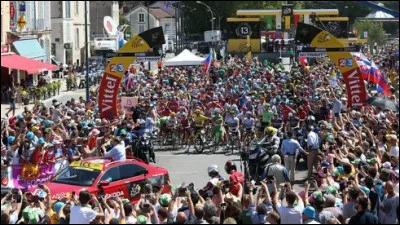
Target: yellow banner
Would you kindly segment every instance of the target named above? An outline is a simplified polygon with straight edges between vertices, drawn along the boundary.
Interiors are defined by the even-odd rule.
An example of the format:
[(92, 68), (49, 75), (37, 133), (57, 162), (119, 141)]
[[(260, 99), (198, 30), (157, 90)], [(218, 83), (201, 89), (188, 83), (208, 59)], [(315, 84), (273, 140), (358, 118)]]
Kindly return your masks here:
[(290, 22), (291, 24), (291, 20), (290, 16), (285, 16), (285, 28), (286, 30), (290, 30), (291, 26), (291, 25)]
[(251, 39), (250, 41), (250, 45), (249, 47), (247, 39), (228, 39), (228, 52), (234, 52), (239, 53), (237, 52), (244, 53), (248, 53), (250, 49), (248, 48), (251, 48), (251, 52), (254, 53), (259, 53), (261, 49), (261, 43), (260, 39)]
[(71, 167), (85, 168), (88, 169), (98, 170), (102, 171), (104, 167), (102, 164), (91, 163), (87, 162), (77, 161), (75, 161), (70, 164)]

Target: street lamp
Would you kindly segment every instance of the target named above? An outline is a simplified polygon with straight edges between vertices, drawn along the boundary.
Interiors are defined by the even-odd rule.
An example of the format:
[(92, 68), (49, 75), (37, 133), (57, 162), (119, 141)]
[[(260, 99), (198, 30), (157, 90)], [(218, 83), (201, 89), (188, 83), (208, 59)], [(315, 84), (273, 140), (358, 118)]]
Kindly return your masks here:
[(196, 1), (196, 3), (201, 4), (207, 7), (210, 12), (211, 12), (211, 16), (212, 20), (211, 19), (212, 25), (212, 30), (214, 30), (214, 21), (215, 17), (214, 16), (214, 11), (210, 8), (212, 7), (210, 7), (204, 3), (200, 1)]

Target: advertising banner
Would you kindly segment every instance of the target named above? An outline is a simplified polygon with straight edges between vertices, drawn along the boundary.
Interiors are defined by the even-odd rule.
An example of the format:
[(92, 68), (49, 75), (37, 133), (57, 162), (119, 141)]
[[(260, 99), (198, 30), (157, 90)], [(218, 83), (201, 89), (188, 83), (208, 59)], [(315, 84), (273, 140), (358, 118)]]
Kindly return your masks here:
[(136, 59), (135, 53), (145, 53), (154, 47), (158, 47), (165, 43), (162, 27), (157, 27), (139, 34), (133, 37), (117, 51), (119, 53), (125, 55), (112, 58), (107, 66), (103, 76), (99, 90), (99, 94), (98, 103), (100, 112), (104, 118), (111, 119), (118, 116), (118, 96), (121, 80), (123, 77), (125, 72)]
[(10, 166), (2, 169), (1, 170), (1, 188), (4, 189), (10, 189), (14, 188), (14, 185), (12, 175), (12, 169)]
[(19, 188), (23, 190), (29, 189), (36, 186), (41, 183), (44, 183), (50, 180), (54, 174), (54, 164), (46, 165), (47, 164), (38, 165), (30, 164), (27, 164), (23, 165), (12, 165), (12, 177), (13, 183), (15, 188)]
[(326, 56), (326, 53), (324, 52), (300, 52), (299, 55), (299, 57), (315, 58), (322, 58)]
[(299, 24), (296, 34), (296, 41), (303, 43), (309, 43), (312, 47), (321, 48), (338, 48), (338, 50), (343, 47), (343, 51), (327, 51), (326, 54), (339, 70), (343, 76), (346, 86), (349, 104), (350, 107), (358, 107), (363, 105), (365, 101), (367, 96), (365, 87), (362, 75), (356, 61), (353, 57), (350, 51), (346, 51), (345, 46), (334, 36), (328, 32), (314, 26), (302, 23)]
[(121, 107), (127, 112), (131, 111), (131, 108), (136, 106), (138, 103), (138, 97), (121, 97)]
[(10, 28), (15, 28), (17, 24), (17, 15), (16, 11), (17, 12), (16, 8), (17, 6), (17, 2), (15, 1), (10, 1), (9, 5), (10, 15)]

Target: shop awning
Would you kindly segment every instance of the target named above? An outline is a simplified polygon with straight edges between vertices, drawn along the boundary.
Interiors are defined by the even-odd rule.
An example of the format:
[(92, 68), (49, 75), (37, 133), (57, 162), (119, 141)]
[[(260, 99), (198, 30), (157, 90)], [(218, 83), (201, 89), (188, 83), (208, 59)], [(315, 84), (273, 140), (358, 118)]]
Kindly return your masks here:
[(57, 70), (57, 66), (49, 63), (42, 62), (24, 57), (19, 55), (13, 54), (9, 54), (7, 55), (1, 55), (1, 66), (4, 67), (12, 69), (27, 71), (28, 74), (37, 74), (43, 71), (47, 70), (51, 71), (53, 70)]
[(13, 44), (16, 50), (20, 56), (23, 56), (31, 59), (42, 60), (46, 60), (46, 55), (44, 50), (39, 43), (37, 39), (30, 39), (26, 40), (20, 40), (13, 42)]

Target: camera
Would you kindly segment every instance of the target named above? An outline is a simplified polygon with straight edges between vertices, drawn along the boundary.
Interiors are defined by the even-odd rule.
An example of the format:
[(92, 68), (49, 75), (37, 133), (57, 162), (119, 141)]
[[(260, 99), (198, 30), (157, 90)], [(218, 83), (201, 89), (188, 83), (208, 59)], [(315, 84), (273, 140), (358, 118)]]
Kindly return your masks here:
[(181, 197), (185, 197), (186, 195), (186, 190), (188, 189), (184, 188), (180, 187), (182, 188), (178, 188), (178, 196)]

